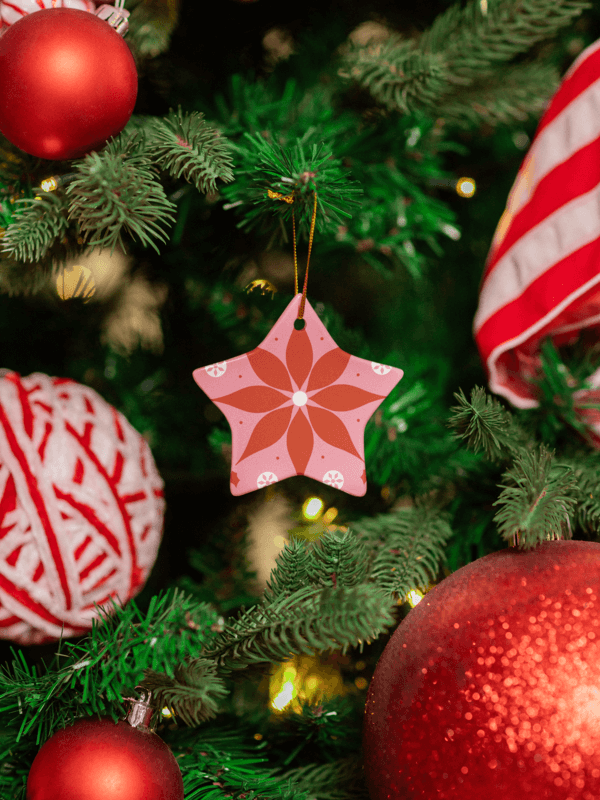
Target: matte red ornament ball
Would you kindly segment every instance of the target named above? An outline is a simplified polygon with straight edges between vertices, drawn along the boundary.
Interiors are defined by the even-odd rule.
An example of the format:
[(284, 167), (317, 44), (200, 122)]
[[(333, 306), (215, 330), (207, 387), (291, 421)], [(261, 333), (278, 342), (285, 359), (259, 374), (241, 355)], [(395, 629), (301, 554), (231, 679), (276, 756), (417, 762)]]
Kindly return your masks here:
[(0, 39), (0, 132), (16, 146), (27, 153), (44, 159), (59, 160), (78, 158), (103, 146), (109, 138), (122, 130), (131, 116), (136, 102), (138, 81), (134, 59), (125, 41), (107, 22), (88, 12), (67, 8), (48, 8), (25, 16), (9, 27)]
[(544, 542), (529, 551), (511, 548), (490, 554), (454, 572), (424, 596), (393, 633), (377, 665), (367, 696), (363, 738), (365, 775), (372, 800), (583, 800), (599, 800), (600, 790), (600, 543), (561, 540)]
[(124, 720), (117, 723), (108, 718), (96, 719), (77, 720), (73, 725), (60, 730), (47, 740), (35, 757), (28, 777), (26, 795), (27, 800), (184, 800), (182, 776), (175, 758), (169, 748), (158, 735), (147, 729), (137, 729)]

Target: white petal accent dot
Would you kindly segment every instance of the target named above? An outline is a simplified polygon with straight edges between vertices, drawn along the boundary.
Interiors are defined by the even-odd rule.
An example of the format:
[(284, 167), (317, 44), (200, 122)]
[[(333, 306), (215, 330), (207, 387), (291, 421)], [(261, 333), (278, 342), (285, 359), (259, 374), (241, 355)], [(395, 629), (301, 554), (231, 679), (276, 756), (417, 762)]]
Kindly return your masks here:
[(227, 362), (220, 362), (207, 366), (204, 368), (207, 374), (213, 377), (219, 377), (225, 373), (227, 368)]
[(326, 473), (322, 479), (323, 483), (338, 489), (341, 489), (344, 483), (344, 479), (343, 474), (336, 470), (331, 470)]
[(274, 473), (270, 472), (263, 472), (258, 476), (257, 483), (257, 488), (262, 488), (273, 483), (278, 482), (278, 478)]

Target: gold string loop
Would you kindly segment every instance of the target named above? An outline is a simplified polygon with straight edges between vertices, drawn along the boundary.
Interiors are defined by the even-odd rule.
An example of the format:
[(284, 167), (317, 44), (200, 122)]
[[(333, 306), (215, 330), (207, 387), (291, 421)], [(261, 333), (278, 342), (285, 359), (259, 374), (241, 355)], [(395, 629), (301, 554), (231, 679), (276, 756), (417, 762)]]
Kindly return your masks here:
[[(309, 266), (315, 229), (317, 208), (317, 193), (315, 189), (314, 194), (314, 204), (309, 237), (308, 255), (301, 301), (298, 313), (298, 319), (303, 319), (306, 301)], [(292, 209), (293, 229), (294, 267), (295, 289), (295, 295), (299, 294), (297, 250), (295, 214), (295, 209)], [(286, 195), (268, 189), (268, 198), (281, 200), (289, 204), (294, 204), (294, 194)]]
[(268, 189), (268, 195), (270, 199), (277, 199), (287, 202), (285, 203), (292, 204), (294, 201), (294, 194), (287, 195), (287, 196), (277, 192), (273, 192), (272, 190)]

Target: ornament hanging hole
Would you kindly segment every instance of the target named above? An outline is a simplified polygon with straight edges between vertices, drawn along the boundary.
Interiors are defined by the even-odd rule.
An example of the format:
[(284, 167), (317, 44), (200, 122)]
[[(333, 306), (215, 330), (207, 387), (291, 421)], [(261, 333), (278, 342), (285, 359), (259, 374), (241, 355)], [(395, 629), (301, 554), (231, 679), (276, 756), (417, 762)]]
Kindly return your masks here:
[(306, 323), (304, 319), (297, 318), (294, 322), (294, 328), (299, 331), (304, 330)]

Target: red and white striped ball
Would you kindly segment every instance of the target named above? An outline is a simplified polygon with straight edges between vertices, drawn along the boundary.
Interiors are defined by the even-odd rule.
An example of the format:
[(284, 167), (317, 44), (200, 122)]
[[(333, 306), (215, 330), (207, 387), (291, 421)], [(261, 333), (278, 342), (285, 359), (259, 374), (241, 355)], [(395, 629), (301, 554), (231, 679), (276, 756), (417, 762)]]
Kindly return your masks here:
[(97, 8), (96, 3), (92, 0), (0, 0), (0, 36), (11, 25), (23, 17), (38, 10), (50, 8), (69, 8), (87, 11), (95, 13)]
[(53, 378), (39, 372), (23, 377), (13, 371), (0, 370), (0, 638), (23, 644), (39, 644), (86, 633), (99, 615), (93, 603), (112, 609), (110, 598), (121, 605), (140, 592), (155, 561), (162, 535), (164, 512), (163, 484), (147, 442), (131, 425), (124, 416), (90, 388), (66, 378)]

